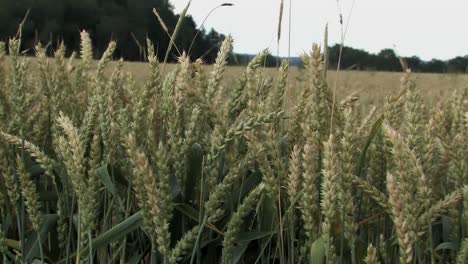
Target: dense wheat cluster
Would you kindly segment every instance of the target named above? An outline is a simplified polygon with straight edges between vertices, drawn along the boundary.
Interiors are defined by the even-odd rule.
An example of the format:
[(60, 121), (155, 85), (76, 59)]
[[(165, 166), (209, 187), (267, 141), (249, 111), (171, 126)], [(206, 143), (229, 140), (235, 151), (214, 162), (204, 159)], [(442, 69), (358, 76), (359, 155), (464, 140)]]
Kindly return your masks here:
[(123, 71), (121, 62), (107, 75), (106, 70), (117, 43), (111, 42), (96, 67), (89, 34), (81, 32), (80, 61), (65, 58), (65, 47), (55, 50), (55, 60), (47, 60), (45, 47), (36, 46), (35, 72), (21, 54), (19, 38), (0, 44), (0, 247), (3, 263), (291, 263), (464, 263), (468, 253), (468, 201), (467, 170), (468, 132), (467, 91), (453, 91), (453, 96), (438, 105), (425, 105), (409, 70), (402, 75), (400, 93), (386, 99), (386, 104), (365, 113), (356, 96), (351, 95), (339, 102), (327, 83), (323, 54), (316, 44), (303, 60), (306, 69), (297, 103), (287, 108), (288, 63), (282, 63), (275, 78), (264, 76), (261, 65), (268, 53), (264, 51), (252, 60), (235, 84), (223, 81), (227, 58), (232, 49), (232, 37), (223, 42), (214, 66), (208, 72), (200, 59), (193, 62), (183, 53), (176, 68), (168, 72), (156, 59), (152, 43), (148, 40), (148, 80), (142, 81)]

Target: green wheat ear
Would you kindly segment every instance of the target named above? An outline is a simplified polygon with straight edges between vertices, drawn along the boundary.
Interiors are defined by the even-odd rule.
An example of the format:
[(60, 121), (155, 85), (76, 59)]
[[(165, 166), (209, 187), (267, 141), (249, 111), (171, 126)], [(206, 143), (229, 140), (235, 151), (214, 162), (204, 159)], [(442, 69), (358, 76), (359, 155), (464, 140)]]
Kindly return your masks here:
[(320, 181), (321, 175), (320, 171), (321, 165), (321, 144), (318, 132), (313, 130), (310, 126), (304, 129), (305, 133), (304, 134), (306, 142), (304, 148), (302, 160), (303, 160), (302, 168), (303, 166), (302, 182), (301, 184), (303, 192), (301, 196), (300, 195), (301, 214), (304, 224), (304, 229), (309, 242), (310, 244), (317, 239), (319, 230), (318, 226), (320, 225)]
[(231, 218), (228, 224), (225, 234), (223, 242), (222, 263), (231, 263), (233, 251), (237, 237), (245, 220), (244, 219), (257, 205), (261, 194), (264, 188), (263, 183), (249, 193), (240, 206), (235, 214)]
[(368, 264), (379, 264), (380, 262), (378, 261), (377, 252), (376, 248), (370, 243), (367, 249), (367, 254), (364, 260), (365, 263)]
[(325, 242), (326, 248), (326, 255), (327, 261), (331, 259), (332, 255), (330, 251), (333, 239), (332, 227), (336, 220), (337, 212), (337, 205), (338, 199), (337, 194), (338, 194), (340, 185), (339, 180), (339, 173), (337, 151), (336, 141), (334, 136), (330, 135), (328, 141), (324, 142), (323, 163), (323, 167), (322, 171), (323, 177), (323, 181), (321, 187), (321, 193), (322, 199), (320, 205), (323, 217), (322, 228), (322, 236)]
[(233, 47), (233, 38), (229, 35), (223, 42), (219, 51), (212, 71), (211, 71), (208, 83), (208, 87), (206, 91), (206, 96), (208, 100), (212, 101), (215, 97), (218, 92), (219, 94), (219, 89), (220, 83), (223, 78), (223, 74), (224, 74), (227, 63), (227, 59), (232, 51)]
[(339, 193), (339, 197), (342, 210), (342, 221), (344, 224), (344, 236), (346, 237), (351, 253), (351, 262), (356, 263), (356, 245), (358, 227), (353, 216), (356, 209), (356, 207), (353, 195), (352, 181), (355, 169), (354, 164), (355, 142), (355, 136), (353, 133), (352, 113), (351, 108), (344, 111), (344, 127), (342, 132), (341, 145), (341, 152), (339, 155), (341, 166), (340, 170), (342, 174), (341, 187)]
[(401, 202), (399, 197), (400, 195), (395, 178), (392, 174), (388, 173), (387, 178), (387, 189), (389, 193), (393, 220), (395, 227), (399, 246), (400, 258), (400, 262), (410, 264), (413, 260), (413, 243), (410, 231), (407, 223), (403, 205)]
[(90, 69), (93, 58), (93, 52), (92, 43), (88, 32), (83, 30), (80, 34), (81, 43), (80, 41), (81, 51), (80, 49), (81, 63), (84, 71)]
[(39, 197), (36, 185), (33, 182), (30, 175), (27, 171), (24, 162), (18, 155), (16, 160), (17, 168), (17, 172), (20, 184), (22, 194), (25, 199), (25, 204), (28, 216), (32, 224), (33, 228), (36, 232), (40, 232), (43, 219), (41, 208), (39, 201)]

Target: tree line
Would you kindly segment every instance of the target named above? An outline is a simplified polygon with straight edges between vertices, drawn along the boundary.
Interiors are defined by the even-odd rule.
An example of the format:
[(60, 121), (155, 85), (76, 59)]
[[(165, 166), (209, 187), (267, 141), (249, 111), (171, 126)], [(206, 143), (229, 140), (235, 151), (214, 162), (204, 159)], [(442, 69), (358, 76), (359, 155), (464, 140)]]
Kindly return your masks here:
[[(32, 53), (34, 45), (38, 42), (49, 44), (50, 53), (63, 41), (69, 52), (79, 49), (79, 33), (82, 29), (90, 32), (97, 58), (105, 51), (110, 40), (115, 40), (118, 44), (115, 56), (130, 60), (143, 60), (147, 37), (153, 41), (159, 58), (163, 59), (166, 52), (170, 38), (153, 13), (154, 7), (172, 34), (179, 18), (174, 12), (173, 6), (166, 0), (27, 0), (0, 0), (0, 41), (6, 41), (11, 36), (15, 35), (21, 22), (29, 9), (29, 13), (22, 30), (22, 48)], [(202, 29), (198, 35), (191, 50), (191, 58), (202, 58), (208, 63), (213, 62), (220, 44), (225, 36), (213, 30), (207, 32)], [(184, 20), (178, 36), (175, 42), (179, 51), (188, 50), (197, 32), (197, 26), (192, 17), (188, 15)], [(179, 54), (177, 49), (173, 49), (170, 60), (175, 60)]]
[[(373, 54), (366, 51), (344, 46), (342, 52), (341, 65), (341, 69), (371, 70), (380, 71), (401, 71), (402, 67), (399, 58), (393, 49), (382, 49), (378, 54)], [(437, 59), (433, 59), (429, 61), (425, 61), (416, 56), (403, 58), (414, 73), (415, 72), (444, 73), (450, 72), (457, 73), (468, 73), (468, 56), (463, 57), (459, 56), (449, 60), (445, 61)], [(340, 51), (340, 45), (337, 44), (329, 48), (329, 64), (331, 68), (336, 69)]]
[[(344, 46), (342, 52), (340, 63), (340, 68), (345, 70), (350, 69), (356, 70), (377, 71), (389, 71), (391, 72), (402, 71), (402, 67), (400, 58), (393, 49), (384, 49), (376, 54), (370, 53), (361, 49), (357, 49), (350, 47)], [(468, 56), (463, 57), (459, 56), (445, 61), (437, 59), (433, 59), (429, 61), (425, 61), (416, 56), (402, 58), (413, 72), (442, 73), (468, 73)], [(330, 69), (336, 69), (340, 54), (340, 45), (336, 44), (328, 48), (328, 65)], [(246, 54), (232, 54), (230, 61), (233, 64), (237, 64), (246, 65), (255, 56)], [(278, 58), (271, 55), (266, 57), (264, 62), (264, 66), (269, 67), (276, 67), (279, 61), (287, 58), (282, 57)], [(303, 67), (300, 57), (294, 57), (290, 59), (290, 64), (299, 67)]]

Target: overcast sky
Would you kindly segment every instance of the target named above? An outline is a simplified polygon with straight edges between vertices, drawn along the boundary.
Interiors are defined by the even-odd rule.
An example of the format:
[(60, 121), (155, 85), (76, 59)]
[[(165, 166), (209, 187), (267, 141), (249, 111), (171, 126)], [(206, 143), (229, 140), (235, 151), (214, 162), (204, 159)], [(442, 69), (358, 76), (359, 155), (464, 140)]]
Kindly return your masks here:
[[(468, 0), (355, 0), (354, 8), (351, 10), (353, 0), (339, 0), (345, 25), (350, 14), (351, 15), (345, 41), (345, 45), (366, 50), (375, 53), (384, 48), (395, 48), (399, 55), (404, 56), (416, 55), (426, 60), (434, 58), (447, 59), (468, 54)], [(223, 7), (216, 10), (205, 22), (205, 29), (215, 28), (219, 32), (232, 35), (235, 40), (235, 51), (239, 53), (256, 53), (265, 48), (269, 48), (275, 54), (277, 48), (276, 39), (280, 0), (193, 0), (188, 13), (193, 16), (199, 26), (210, 10), (224, 2), (235, 3), (234, 7)], [(285, 0), (285, 12), (283, 22), (283, 36), (280, 45), (280, 55), (287, 56), (288, 52), (288, 21), (289, 3), (292, 2), (291, 56), (295, 56), (309, 50), (313, 42), (322, 42), (324, 25), (329, 23), (329, 43), (333, 44), (341, 41), (337, 0)], [(188, 0), (171, 0), (177, 14), (186, 6)]]

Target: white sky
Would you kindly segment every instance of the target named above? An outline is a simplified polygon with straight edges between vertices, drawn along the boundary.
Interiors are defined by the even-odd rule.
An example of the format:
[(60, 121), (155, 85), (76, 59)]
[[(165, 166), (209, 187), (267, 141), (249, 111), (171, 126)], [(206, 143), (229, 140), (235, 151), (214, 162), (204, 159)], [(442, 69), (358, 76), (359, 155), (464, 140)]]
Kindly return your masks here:
[[(406, 56), (416, 55), (425, 60), (434, 58), (447, 59), (457, 56), (468, 55), (468, 0), (355, 0), (355, 3), (345, 41), (345, 45), (375, 53), (385, 48), (395, 48), (399, 55)], [(280, 0), (193, 0), (188, 13), (193, 16), (199, 26), (210, 10), (224, 2), (235, 3), (234, 7), (223, 7), (216, 10), (207, 20), (204, 27), (209, 30), (212, 26), (219, 32), (225, 34), (231, 34), (235, 40), (234, 48), (237, 53), (256, 53), (267, 47), (275, 54), (277, 49), (276, 40)], [(283, 21), (283, 36), (280, 45), (280, 55), (287, 56), (288, 52), (288, 14), (290, 1), (292, 1), (291, 55), (295, 56), (309, 50), (314, 42), (322, 43), (324, 26), (328, 21), (329, 27), (329, 45), (336, 43), (340, 41), (340, 31), (337, 0), (285, 0), (285, 11)], [(345, 25), (350, 12), (353, 0), (339, 0)], [(189, 0), (170, 0), (178, 14), (186, 5)]]

